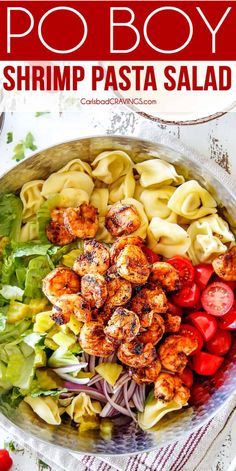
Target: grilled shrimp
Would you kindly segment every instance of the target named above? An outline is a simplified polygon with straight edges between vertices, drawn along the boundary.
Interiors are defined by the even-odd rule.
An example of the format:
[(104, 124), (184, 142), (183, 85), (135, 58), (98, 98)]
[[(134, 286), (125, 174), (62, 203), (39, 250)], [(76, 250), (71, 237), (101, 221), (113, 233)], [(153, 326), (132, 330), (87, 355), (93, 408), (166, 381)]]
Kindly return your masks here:
[(191, 354), (197, 347), (198, 343), (197, 339), (190, 337), (184, 337), (180, 335), (172, 335), (166, 338), (162, 344), (159, 348), (159, 354), (160, 360), (164, 368), (170, 371), (180, 373), (183, 371), (187, 363), (187, 356)]
[(150, 272), (148, 262), (146, 257), (140, 247), (133, 245), (127, 245), (120, 253), (117, 259), (116, 264), (117, 270), (120, 276), (124, 278), (132, 283), (138, 284), (142, 284), (146, 282), (149, 276)]
[(130, 299), (132, 295), (132, 286), (130, 282), (119, 276), (116, 270), (115, 271), (112, 266), (108, 271), (105, 277), (107, 284), (107, 288), (108, 294), (107, 303), (111, 309), (113, 306), (122, 306), (126, 304)]
[(58, 208), (60, 209), (55, 209), (51, 211), (51, 220), (47, 226), (46, 229), (46, 234), (49, 241), (56, 245), (62, 246), (72, 243), (75, 238), (75, 236), (70, 233), (65, 226), (64, 221), (64, 215), (65, 209)]
[(121, 344), (118, 350), (117, 355), (120, 361), (125, 364), (131, 367), (136, 368), (141, 368), (150, 365), (156, 358), (156, 352), (155, 348), (152, 343), (143, 344), (139, 342), (136, 337), (134, 340)]
[(174, 291), (180, 288), (180, 281), (178, 273), (176, 269), (170, 264), (166, 262), (155, 262), (152, 266), (151, 270), (150, 279), (151, 282), (158, 282), (162, 287), (168, 291)]
[(160, 359), (156, 359), (148, 366), (143, 368), (131, 369), (130, 368), (131, 375), (132, 373), (132, 378), (136, 383), (141, 384), (147, 384), (155, 382), (159, 375), (161, 370), (161, 364), (159, 360)]
[(168, 333), (175, 333), (179, 331), (181, 322), (181, 316), (172, 314), (167, 312), (168, 313), (164, 314), (165, 332)]
[(90, 322), (86, 323), (82, 326), (80, 333), (79, 341), (82, 348), (86, 353), (100, 357), (108, 357), (115, 352), (115, 344), (106, 337), (102, 323), (93, 321)]
[(142, 343), (146, 344), (150, 342), (154, 345), (155, 345), (160, 341), (163, 336), (165, 332), (165, 327), (163, 318), (158, 314), (154, 313), (153, 314), (153, 319), (150, 327), (145, 331), (138, 335), (137, 340)]
[(98, 273), (103, 274), (106, 272), (109, 267), (110, 259), (109, 251), (105, 248), (103, 244), (100, 243), (94, 239), (90, 240), (86, 240), (84, 243), (84, 253), (79, 256), (75, 261), (73, 266), (73, 270), (81, 276), (88, 274), (86, 273), (94, 274)]
[(116, 260), (120, 252), (128, 245), (134, 245), (142, 248), (144, 245), (144, 241), (141, 237), (137, 236), (123, 236), (116, 239), (116, 240), (113, 244), (110, 250), (111, 263), (112, 262), (113, 264)]
[(105, 302), (107, 297), (107, 284), (104, 277), (99, 274), (86, 274), (81, 279), (81, 293), (84, 298), (89, 302), (92, 308), (101, 308)]
[(64, 295), (78, 293), (80, 290), (80, 280), (78, 276), (72, 269), (64, 267), (60, 267), (55, 269), (47, 275), (44, 279), (42, 288), (43, 292), (52, 304), (55, 304), (58, 298)]
[(161, 373), (156, 380), (154, 386), (154, 397), (159, 400), (165, 403), (166, 402), (174, 401), (180, 405), (185, 405), (190, 397), (190, 392), (187, 386), (185, 386), (180, 378), (176, 375), (171, 374), (167, 373)]
[(98, 210), (90, 204), (84, 203), (79, 206), (80, 207), (74, 208), (67, 208), (64, 213), (64, 222), (66, 227), (73, 236), (84, 239), (96, 237), (95, 236), (98, 229), (99, 222), (98, 215)]
[(212, 263), (214, 270), (219, 277), (226, 281), (236, 281), (236, 246), (234, 246), (224, 254), (221, 255), (214, 259)]
[(130, 234), (135, 231), (140, 227), (141, 222), (138, 213), (136, 209), (133, 205), (129, 204), (123, 204), (120, 202), (113, 204), (109, 210), (105, 218), (105, 225), (108, 231), (115, 237), (126, 235)]
[(74, 314), (77, 319), (82, 322), (89, 322), (91, 319), (91, 311), (89, 303), (79, 294), (70, 294), (59, 297), (53, 306), (51, 318), (59, 325), (69, 322), (71, 314)]
[(123, 341), (129, 341), (133, 340), (138, 333), (140, 328), (140, 324), (138, 316), (133, 312), (122, 307), (118, 307), (114, 312), (104, 330), (105, 334), (110, 338), (114, 339), (120, 342)]
[(155, 286), (155, 289), (151, 289), (145, 288), (141, 289), (137, 295), (133, 297), (130, 305), (131, 309), (139, 315), (141, 327), (140, 331), (141, 330), (148, 328), (151, 326), (153, 318), (153, 313), (164, 313), (167, 311), (168, 305), (167, 299), (165, 294), (161, 288)]

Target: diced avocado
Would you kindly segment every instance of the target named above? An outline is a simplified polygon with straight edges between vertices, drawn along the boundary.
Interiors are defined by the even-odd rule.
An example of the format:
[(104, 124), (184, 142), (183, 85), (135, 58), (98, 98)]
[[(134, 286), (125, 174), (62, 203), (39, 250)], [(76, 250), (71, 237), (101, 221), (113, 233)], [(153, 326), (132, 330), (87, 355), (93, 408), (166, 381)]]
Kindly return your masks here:
[(82, 350), (80, 344), (77, 342), (75, 343), (69, 347), (69, 349), (73, 354), (77, 354), (81, 353)]
[(28, 305), (22, 303), (17, 301), (10, 301), (9, 307), (7, 313), (7, 322), (10, 324), (14, 324), (22, 320), (31, 315), (31, 311)]
[(52, 371), (48, 369), (41, 369), (43, 368), (36, 370), (36, 375), (40, 388), (41, 389), (46, 390), (57, 389), (60, 385), (61, 387), (62, 382), (58, 375)]
[(54, 322), (52, 318), (51, 317), (51, 311), (44, 311), (46, 312), (41, 312), (36, 315), (35, 319), (35, 323), (33, 329), (34, 332), (41, 333), (47, 332), (54, 324)]
[(54, 324), (48, 332), (46, 336), (46, 338), (52, 338), (54, 334), (58, 333), (59, 331), (60, 333), (60, 327), (56, 324)]
[(63, 346), (67, 348), (71, 347), (76, 341), (76, 339), (74, 335), (72, 334), (66, 334), (62, 332), (57, 332), (59, 333), (54, 334), (52, 338), (53, 341), (60, 346)]
[(59, 348), (58, 344), (57, 344), (50, 338), (46, 338), (44, 342), (45, 347), (46, 347), (50, 349), (55, 351), (56, 350)]
[(45, 298), (41, 298), (43, 299), (31, 299), (29, 303), (28, 304), (31, 310), (33, 316), (44, 311), (48, 308), (50, 308), (48, 300)]
[(42, 348), (36, 347), (35, 348), (35, 355), (34, 366), (37, 368), (45, 367), (47, 362), (47, 357), (45, 352)]
[(102, 363), (95, 367), (95, 370), (112, 386), (114, 386), (120, 375), (123, 369), (121, 365), (114, 363), (106, 362), (108, 363)]
[(83, 323), (77, 320), (77, 319), (73, 314), (70, 316), (70, 320), (67, 325), (74, 334), (77, 335), (79, 334), (81, 329), (83, 325)]
[(100, 425), (100, 429), (101, 433), (104, 438), (110, 438), (112, 434), (113, 428), (113, 423), (110, 419), (106, 418), (102, 419), (101, 420)]
[(73, 250), (67, 254), (65, 254), (62, 258), (62, 264), (70, 268), (72, 268), (75, 261), (77, 257), (79, 257), (83, 251), (82, 249), (75, 249)]
[(85, 432), (89, 430), (99, 430), (100, 422), (98, 417), (94, 415), (95, 416), (83, 416), (81, 419), (81, 421), (79, 427), (79, 433), (81, 433)]

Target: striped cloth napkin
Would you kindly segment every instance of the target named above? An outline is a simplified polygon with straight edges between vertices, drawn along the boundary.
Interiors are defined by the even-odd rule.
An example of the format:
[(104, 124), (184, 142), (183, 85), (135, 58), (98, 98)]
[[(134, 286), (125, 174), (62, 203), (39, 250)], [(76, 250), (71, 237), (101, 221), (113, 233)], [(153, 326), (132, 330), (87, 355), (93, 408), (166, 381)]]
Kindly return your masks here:
[[(7, 425), (7, 432), (12, 435), (17, 442), (38, 452), (39, 457), (48, 464), (56, 471), (210, 471), (216, 457), (222, 444), (227, 436), (233, 429), (233, 424), (235, 431), (236, 415), (236, 394), (219, 412), (216, 416), (201, 428), (195, 432), (185, 436), (184, 440), (172, 443), (155, 451), (136, 455), (126, 456), (90, 456), (65, 452), (58, 449), (41, 443), (33, 438), (29, 439), (23, 432), (17, 432), (15, 428)], [(234, 467), (231, 471), (235, 471)]]

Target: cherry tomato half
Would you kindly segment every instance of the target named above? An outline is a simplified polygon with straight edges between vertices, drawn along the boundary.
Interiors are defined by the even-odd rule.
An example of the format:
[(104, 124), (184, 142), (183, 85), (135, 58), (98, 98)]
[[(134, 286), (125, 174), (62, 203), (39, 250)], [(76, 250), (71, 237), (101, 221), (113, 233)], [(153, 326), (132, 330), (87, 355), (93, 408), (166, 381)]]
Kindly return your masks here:
[(205, 312), (204, 312), (198, 311), (200, 312), (194, 312), (188, 315), (189, 316), (185, 319), (194, 325), (199, 331), (203, 337), (204, 341), (207, 341), (211, 339), (215, 333), (217, 329), (217, 322), (214, 316), (211, 315)]
[(150, 249), (148, 247), (144, 246), (143, 248), (142, 246), (142, 250), (146, 256), (147, 259), (150, 264), (154, 264), (154, 263), (162, 260), (162, 257), (154, 252)]
[(222, 357), (205, 352), (201, 351), (200, 351), (193, 356), (193, 368), (196, 373), (200, 375), (206, 376), (210, 376), (215, 374), (215, 373), (219, 368), (222, 364), (224, 360)]
[(231, 334), (227, 330), (223, 330), (218, 328), (215, 333), (214, 335), (205, 345), (206, 350), (211, 353), (216, 355), (223, 356), (228, 352), (231, 346), (232, 340)]
[(206, 403), (207, 401), (210, 397), (209, 386), (204, 384), (200, 384), (194, 381), (194, 383), (191, 389), (191, 395), (189, 401), (190, 404), (193, 405), (200, 405)]
[(187, 259), (183, 257), (179, 256), (175, 256), (168, 260), (168, 261), (177, 271), (179, 275), (180, 279), (180, 284), (181, 288), (192, 285), (194, 280), (195, 275), (195, 271), (193, 266), (191, 262)]
[(214, 281), (221, 282), (223, 282), (233, 290), (231, 291), (235, 291), (236, 289), (236, 281), (227, 281), (223, 280), (218, 276), (217, 275), (214, 277)]
[(13, 462), (10, 456), (8, 451), (5, 449), (1, 450), (0, 451), (0, 471), (9, 471), (11, 469)]
[(198, 301), (200, 296), (200, 291), (198, 287), (194, 282), (191, 286), (187, 286), (181, 289), (176, 293), (172, 296), (172, 301), (173, 299), (174, 303), (181, 307), (186, 307), (186, 308), (190, 307), (194, 307)]
[(197, 349), (189, 356), (193, 355), (202, 349), (203, 344), (203, 340), (202, 336), (198, 330), (193, 326), (189, 324), (182, 324), (181, 323), (180, 328), (178, 333), (181, 335), (188, 336), (196, 338), (198, 342), (198, 345)]
[(185, 368), (182, 373), (179, 374), (179, 376), (183, 383), (189, 388), (191, 388), (193, 384), (193, 374), (192, 370), (188, 367), (185, 367)]
[(201, 291), (205, 288), (209, 281), (211, 277), (214, 272), (214, 270), (211, 264), (202, 263), (195, 266), (195, 281)]
[(167, 312), (171, 314), (181, 316), (182, 314), (182, 309), (178, 306), (175, 305), (169, 301), (168, 302), (168, 307)]
[(210, 314), (217, 316), (221, 316), (225, 314), (232, 308), (234, 300), (234, 294), (231, 288), (226, 284), (222, 282), (214, 282), (207, 286), (207, 288), (203, 291), (201, 299), (202, 304), (205, 310)]
[(228, 313), (223, 316), (219, 319), (219, 327), (222, 329), (232, 330), (236, 330), (236, 301), (234, 301), (234, 303), (232, 307), (228, 312)]

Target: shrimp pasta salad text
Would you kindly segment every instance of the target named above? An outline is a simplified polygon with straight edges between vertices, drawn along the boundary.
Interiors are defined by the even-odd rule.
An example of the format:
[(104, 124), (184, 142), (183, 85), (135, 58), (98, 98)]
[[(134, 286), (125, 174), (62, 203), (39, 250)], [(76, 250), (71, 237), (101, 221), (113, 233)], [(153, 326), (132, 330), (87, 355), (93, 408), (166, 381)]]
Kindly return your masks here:
[(212, 195), (195, 180), (188, 181), (168, 162), (153, 157), (135, 165), (127, 153), (113, 150), (100, 153), (90, 165), (76, 158), (45, 180), (37, 180), (24, 183), (19, 196), (11, 193), (0, 196), (0, 254), (1, 274), (0, 297), (0, 389), (1, 397), (15, 406), (31, 408), (47, 424), (58, 425), (67, 419), (82, 434), (94, 429), (104, 437), (110, 437), (114, 423), (120, 420), (134, 421), (143, 429), (152, 429), (166, 413), (190, 404), (199, 378), (213, 375), (220, 367), (231, 346), (231, 331), (236, 328), (236, 306), (234, 298), (236, 283), (236, 254), (235, 237), (228, 224), (218, 213), (217, 204)]

